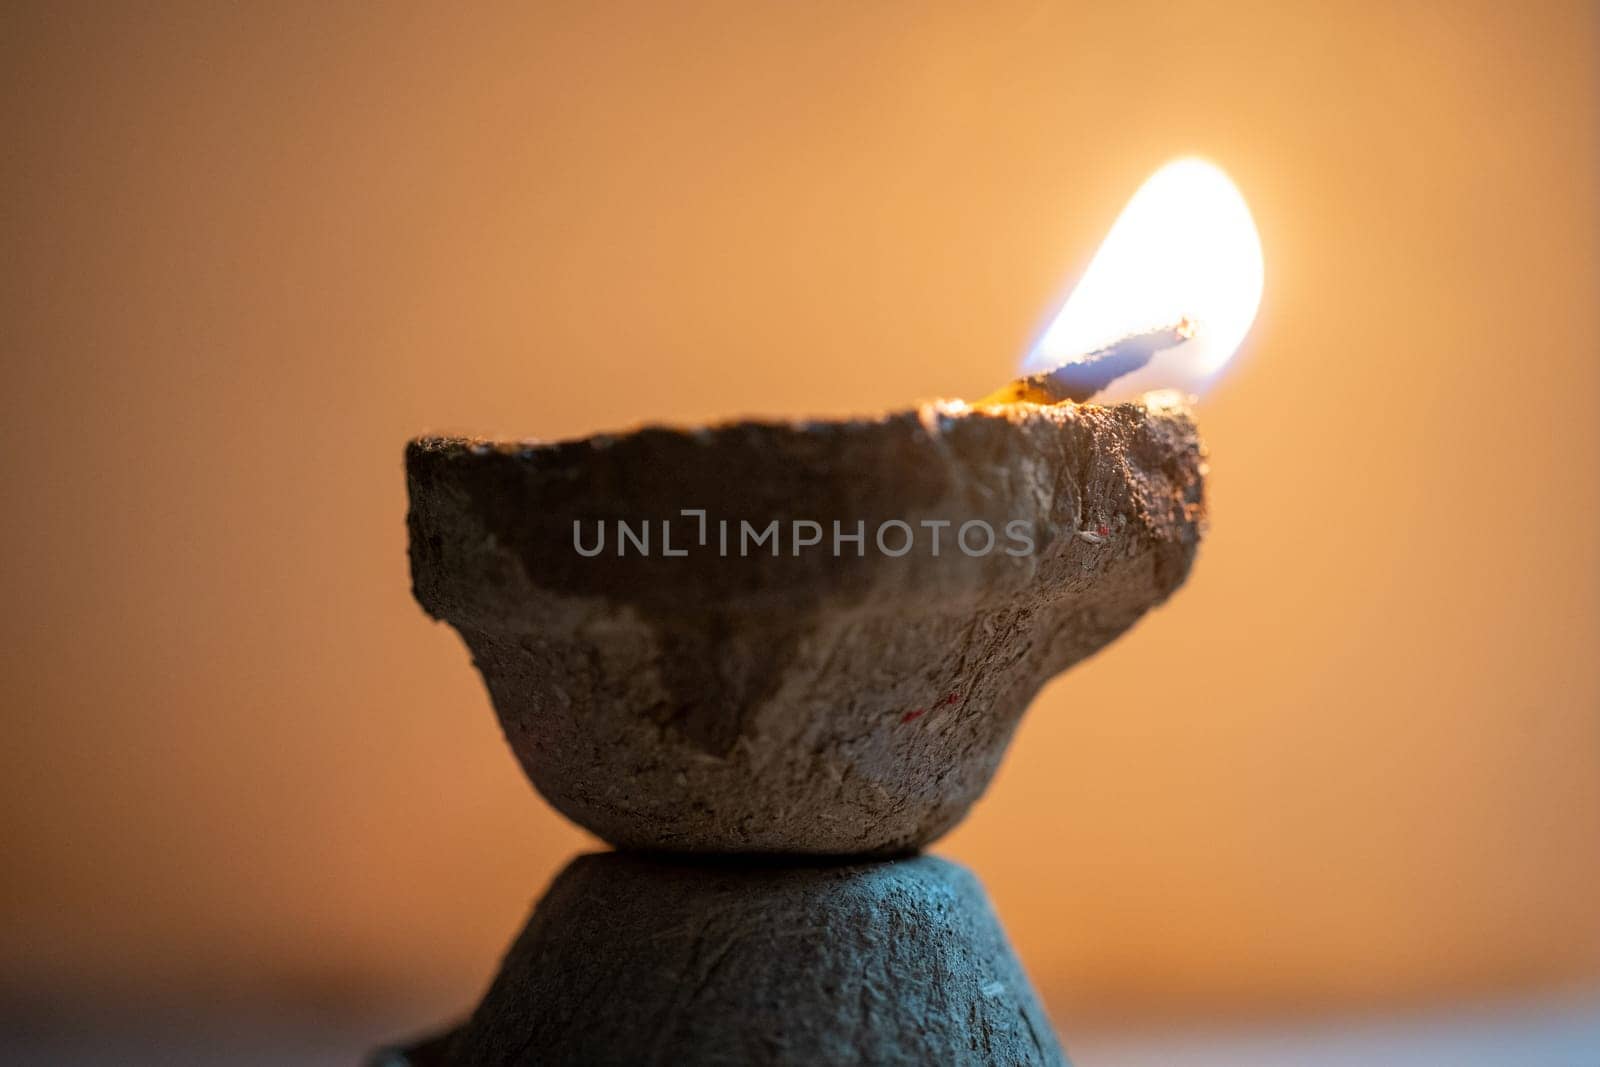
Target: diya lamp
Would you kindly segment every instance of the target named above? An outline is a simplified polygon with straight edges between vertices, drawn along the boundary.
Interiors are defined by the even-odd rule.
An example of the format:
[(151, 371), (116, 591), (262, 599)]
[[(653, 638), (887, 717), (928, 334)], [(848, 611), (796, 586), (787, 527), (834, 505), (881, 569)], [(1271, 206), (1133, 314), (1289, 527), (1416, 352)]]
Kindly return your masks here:
[(1131, 200), (1079, 284), (1023, 364), (1024, 376), (979, 402), (938, 401), (871, 418), (646, 429), (555, 444), (420, 437), (406, 448), (414, 595), (430, 614), (456, 627), (484, 678), (509, 745), (534, 786), (557, 810), (619, 849), (580, 857), (553, 881), (472, 1017), (441, 1037), (375, 1055), (394, 1064), (1065, 1064), (1061, 1049), (976, 880), (958, 865), (916, 853), (958, 823), (989, 782), (1021, 716), (1042, 684), (1119, 636), (1185, 581), (1203, 531), (1205, 457), (1187, 401), (1227, 360), (1252, 323), (1262, 288), (1261, 248), (1245, 202), (1219, 169), (1185, 159), (1159, 170)]

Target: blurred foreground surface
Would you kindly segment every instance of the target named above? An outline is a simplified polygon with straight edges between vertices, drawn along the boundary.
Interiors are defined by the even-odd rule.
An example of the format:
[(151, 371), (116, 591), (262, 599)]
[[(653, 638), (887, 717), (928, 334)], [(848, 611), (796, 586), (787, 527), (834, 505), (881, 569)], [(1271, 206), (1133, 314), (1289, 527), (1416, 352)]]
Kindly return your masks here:
[(1589, 1067), (1600, 1062), (1600, 995), (1585, 1000), (1516, 1006), (1489, 1006), (1427, 1016), (1377, 1021), (1364, 1020), (1206, 1032), (1185, 1032), (1156, 1036), (1108, 1033), (1066, 1043), (1077, 1067), (1412, 1067)]
[[(1158, 1032), (1093, 1032), (1065, 1042), (1075, 1067), (1436, 1067), (1591, 1067), (1600, 1062), (1600, 993), (1579, 998), (1485, 1005), (1387, 1020), (1358, 1019), (1244, 1028)], [(344, 1066), (354, 1063), (375, 1043), (418, 1031), (414, 1019), (390, 1024), (376, 1018), (360, 1025), (214, 1019), (178, 1034), (150, 1026), (107, 1026), (76, 1032), (8, 1036), (0, 1041), (0, 1061), (16, 1065), (47, 1064), (74, 1067), (112, 1063), (132, 1067), (201, 1062), (226, 1067), (287, 1064)]]

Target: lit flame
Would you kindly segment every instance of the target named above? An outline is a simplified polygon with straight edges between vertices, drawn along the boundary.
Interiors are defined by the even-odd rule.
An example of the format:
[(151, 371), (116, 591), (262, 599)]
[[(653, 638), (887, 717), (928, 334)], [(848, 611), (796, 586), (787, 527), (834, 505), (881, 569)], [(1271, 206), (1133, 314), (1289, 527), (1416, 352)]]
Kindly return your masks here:
[(1257, 229), (1241, 194), (1220, 167), (1195, 157), (1166, 164), (1146, 181), (1123, 210), (1076, 288), (1023, 362), (1024, 373), (1048, 371), (1129, 336), (1176, 325), (1188, 340), (1158, 354), (1145, 368), (1116, 381), (1103, 399), (1125, 398), (1149, 389), (1170, 387), (1198, 393), (1228, 361), (1249, 330), (1259, 305), (1263, 286), (1263, 256)]

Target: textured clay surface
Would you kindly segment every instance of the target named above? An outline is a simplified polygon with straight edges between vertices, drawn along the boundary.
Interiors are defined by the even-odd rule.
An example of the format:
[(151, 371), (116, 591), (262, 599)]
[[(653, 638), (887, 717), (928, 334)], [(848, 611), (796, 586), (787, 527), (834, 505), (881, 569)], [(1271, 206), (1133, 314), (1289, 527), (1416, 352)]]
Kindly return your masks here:
[[(1106, 645), (1183, 583), (1198, 547), (1203, 517), (1203, 454), (1190, 414), (1176, 405), (966, 407), (937, 403), (872, 420), (736, 424), (693, 430), (657, 428), (554, 445), (420, 438), (407, 448), (413, 590), (422, 606), (460, 631), (485, 679), (508, 741), (532, 782), (562, 813), (615, 845), (649, 850), (889, 855), (917, 848), (954, 826), (986, 786), (1023, 711), (1044, 681)], [(999, 536), (993, 551), (968, 556), (954, 541), (957, 529), (979, 519)], [(916, 538), (904, 556), (883, 552), (874, 535), (890, 519), (907, 523)], [(740, 555), (740, 521), (758, 530), (779, 521), (779, 554), (761, 544)], [(789, 531), (796, 520), (816, 522), (823, 543), (795, 551)], [(651, 536), (649, 554), (617, 536), (618, 519)], [(605, 528), (604, 550), (590, 559), (575, 547), (575, 523), (586, 549)], [(832, 545), (833, 522), (847, 535), (863, 528), (866, 543)], [(1032, 552), (1005, 535), (1013, 521), (1027, 529)], [(721, 519), (733, 530), (726, 554), (718, 544)], [(698, 543), (699, 519), (683, 509), (706, 511), (705, 544)], [(890, 526), (886, 546), (901, 549), (905, 533)], [(944, 522), (936, 552), (928, 523)]]
[(1063, 1065), (1067, 1061), (978, 884), (966, 870), (932, 856), (875, 864), (799, 867), (704, 863), (605, 852), (580, 857), (560, 874), (510, 951), (483, 1002), (463, 1029), (431, 1051), (437, 1060), (395, 1058), (388, 1062), (438, 1062), (457, 1065), (612, 1064), (649, 1065)]

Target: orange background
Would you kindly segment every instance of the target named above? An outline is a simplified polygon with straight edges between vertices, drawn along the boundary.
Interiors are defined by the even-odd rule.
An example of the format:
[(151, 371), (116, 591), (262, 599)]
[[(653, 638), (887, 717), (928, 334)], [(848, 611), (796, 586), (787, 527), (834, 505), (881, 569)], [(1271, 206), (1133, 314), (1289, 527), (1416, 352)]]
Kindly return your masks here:
[(506, 751), (462, 644), (409, 600), (401, 445), (425, 429), (564, 437), (654, 420), (873, 411), (930, 395), (975, 396), (1000, 383), (1141, 180), (1171, 156), (1200, 152), (1228, 168), (1254, 209), (1267, 254), (1266, 302), (1247, 348), (1199, 413), (1213, 453), (1212, 530), (1189, 586), (1130, 635), (1040, 697), (989, 796), (939, 849), (979, 871), (1057, 1021), (1361, 1008), (1582, 981), (1600, 975), (1600, 420), (1600, 144), (1596, 17), (1588, 3), (1390, 4), (1001, 5), (522, 5), (465, 12), (443, 5), (168, 6), (149, 11), (10, 4), (0, 16), (4, 135), (5, 360), (0, 660), (7, 723), (0, 755), (0, 981), (8, 998), (445, 1016), (471, 1002), (546, 879), (587, 840), (534, 797)]

